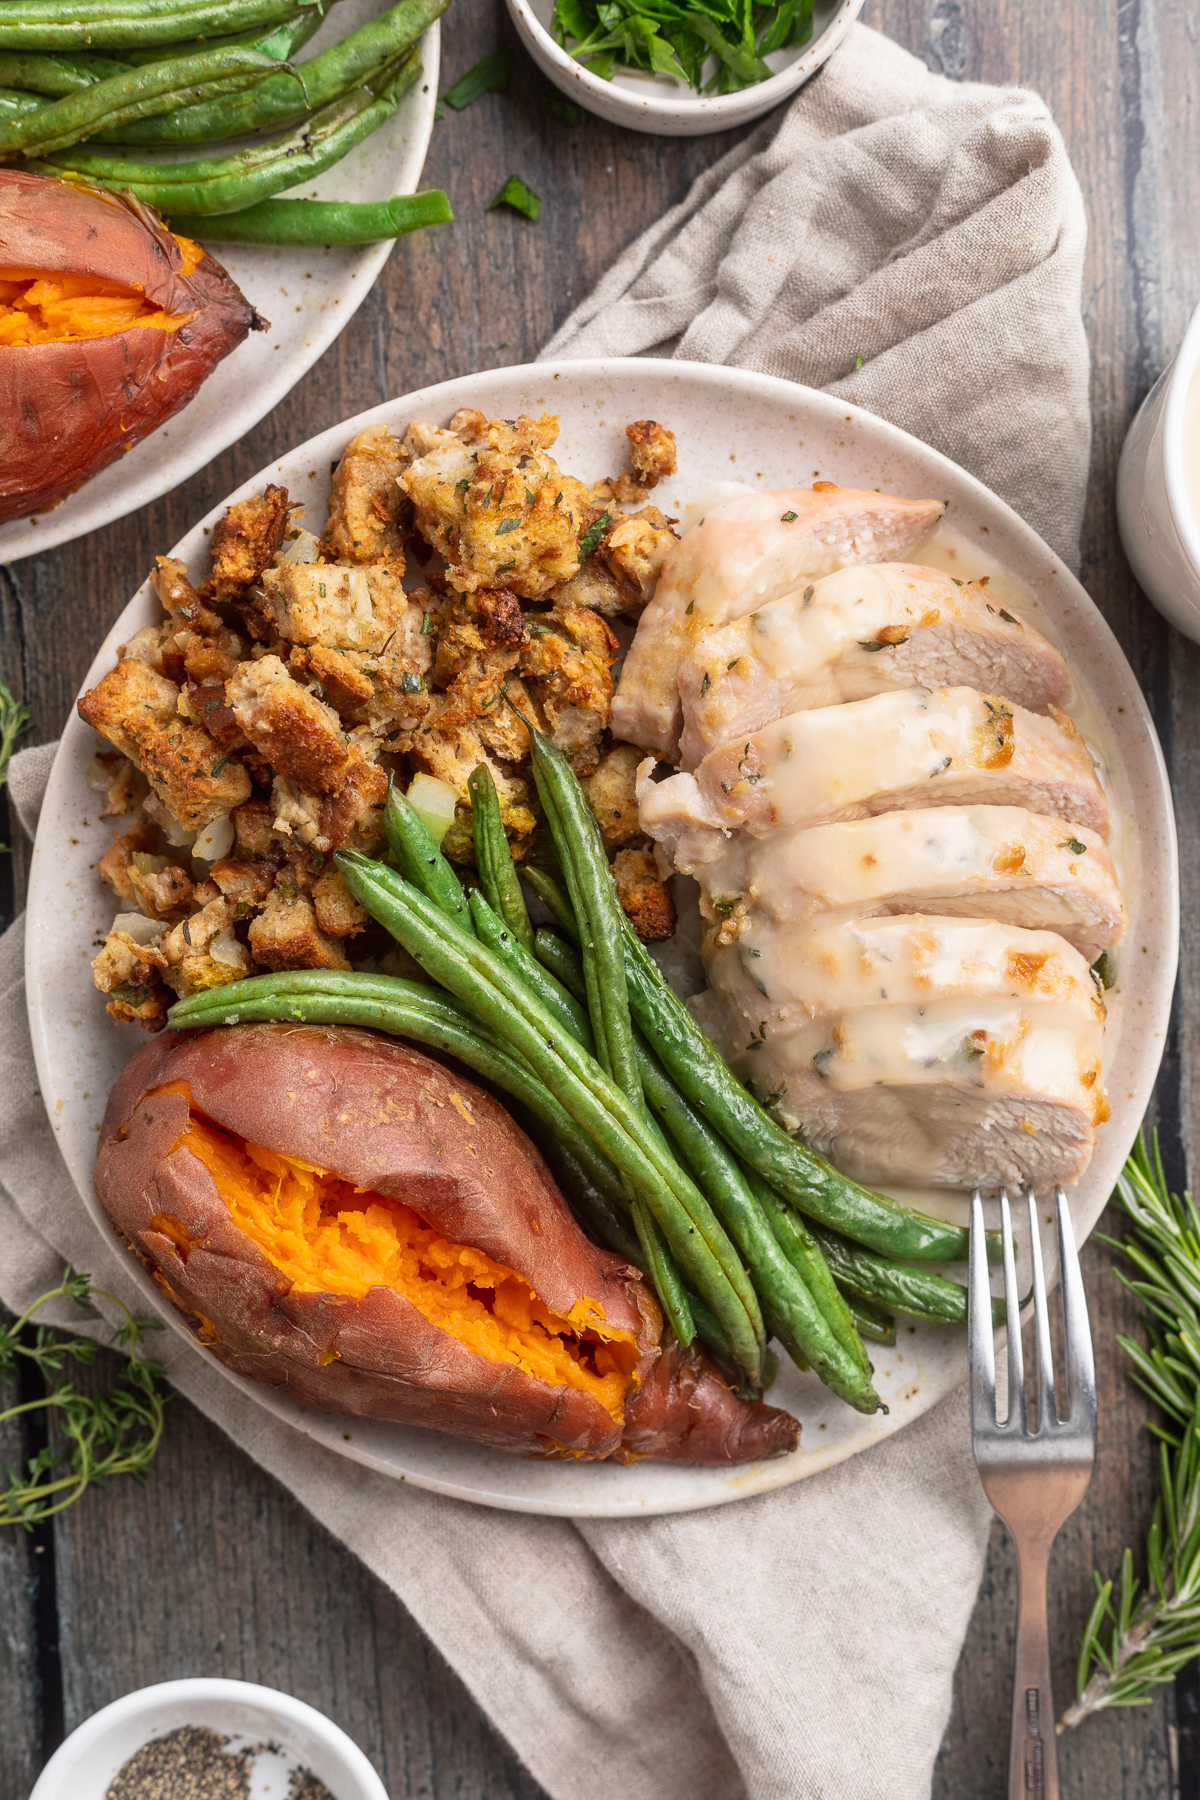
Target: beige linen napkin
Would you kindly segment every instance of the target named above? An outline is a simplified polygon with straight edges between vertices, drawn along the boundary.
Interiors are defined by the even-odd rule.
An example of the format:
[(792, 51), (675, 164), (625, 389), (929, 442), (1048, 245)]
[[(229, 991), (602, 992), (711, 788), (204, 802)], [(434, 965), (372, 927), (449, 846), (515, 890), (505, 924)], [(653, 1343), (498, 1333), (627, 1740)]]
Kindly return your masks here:
[[(990, 1515), (972, 1468), (961, 1392), (872, 1452), (796, 1487), (682, 1518), (574, 1522), (512, 1515), (437, 1498), (347, 1463), (282, 1426), (232, 1388), (202, 1355), (171, 1336), (160, 1347), (174, 1384), (290, 1490), (400, 1596), (555, 1800), (921, 1800), (949, 1713), (952, 1675), (980, 1578)], [(1075, 558), (1087, 458), (1086, 352), (1079, 315), (1083, 209), (1060, 139), (1041, 102), (1028, 93), (951, 85), (875, 34), (859, 28), (794, 104), (703, 177), (685, 203), (637, 242), (557, 336), (547, 355), (626, 354), (670, 347), (696, 360), (729, 361), (824, 386), (893, 419), (947, 451), (1009, 498), (1069, 561)], [(20, 920), (0, 942), (0, 1004), (9, 1027), (0, 1046), (0, 1299), (16, 1310), (54, 1283), (65, 1259), (137, 1304), (119, 1255), (92, 1227), (58, 1157), (39, 1096), (25, 1022)], [(11, 794), (27, 830), (36, 818), (52, 746), (15, 758)]]

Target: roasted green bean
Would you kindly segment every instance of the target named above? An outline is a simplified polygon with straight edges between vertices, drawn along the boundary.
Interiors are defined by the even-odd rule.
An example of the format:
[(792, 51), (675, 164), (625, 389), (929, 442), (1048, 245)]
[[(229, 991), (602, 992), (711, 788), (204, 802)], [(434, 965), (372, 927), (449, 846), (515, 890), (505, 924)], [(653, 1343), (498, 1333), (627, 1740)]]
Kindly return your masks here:
[(163, 212), (201, 216), (235, 211), (311, 179), (336, 163), (394, 113), (403, 94), (421, 74), (420, 56), (414, 48), (395, 64), (314, 115), (292, 133), (225, 156), (177, 164), (143, 164), (76, 149), (29, 161), (27, 166), (55, 176), (70, 171), (100, 186), (133, 192), (138, 198)]
[(96, 141), (140, 145), (207, 142), (286, 126), (331, 103), (367, 80), (409, 48), (444, 10), (448, 0), (403, 0), (357, 31), (284, 73), (270, 75), (251, 91), (223, 100), (216, 98), (182, 108), (172, 116), (156, 118), (96, 135)]
[(492, 1029), (520, 1053), (576, 1121), (650, 1205), (685, 1276), (721, 1318), (741, 1367), (752, 1382), (759, 1377), (763, 1344), (761, 1317), (754, 1291), (730, 1241), (706, 1202), (648, 1127), (643, 1114), (514, 976), (508, 966), (463, 932), (416, 890), (398, 881), (389, 870), (351, 852), (340, 851), (335, 859), (355, 897), (395, 936), (432, 977), (465, 1002)]
[[(0, 82), (7, 87), (28, 91), (36, 95), (57, 97), (82, 91), (100, 81), (128, 72), (132, 65), (117, 59), (81, 54), (71, 57), (0, 51)], [(194, 48), (198, 50), (204, 47), (198, 44)]]
[(177, 44), (184, 40), (208, 37), (283, 22), (305, 9), (298, 0), (105, 0), (105, 4), (81, 4), (79, 0), (8, 0), (0, 12), (0, 50), (68, 51)]
[[(227, 94), (256, 83), (282, 66), (251, 47), (228, 50), (203, 51), (185, 59), (130, 69), (39, 107), (34, 115), (0, 125), (0, 155), (45, 155), (68, 147), (98, 131), (152, 114), (169, 112), (212, 94)], [(282, 79), (293, 83), (298, 79), (288, 71)]]
[(525, 951), (532, 953), (533, 929), (512, 858), (502, 820), (499, 800), (491, 770), (485, 762), (477, 765), (468, 778), (472, 809), (472, 827), (477, 871), (489, 905), (504, 922)]
[(469, 934), (474, 929), (466, 896), (454, 869), (435, 842), (424, 821), (393, 780), (389, 779), (383, 822), (388, 845), (403, 875)]
[(174, 231), (210, 242), (241, 242), (280, 245), (355, 245), (377, 242), (429, 226), (453, 222), (453, 214), (446, 194), (438, 189), (419, 194), (393, 196), (389, 201), (376, 203), (327, 202), (312, 200), (269, 199), (239, 211), (199, 218), (169, 210), (169, 222)]

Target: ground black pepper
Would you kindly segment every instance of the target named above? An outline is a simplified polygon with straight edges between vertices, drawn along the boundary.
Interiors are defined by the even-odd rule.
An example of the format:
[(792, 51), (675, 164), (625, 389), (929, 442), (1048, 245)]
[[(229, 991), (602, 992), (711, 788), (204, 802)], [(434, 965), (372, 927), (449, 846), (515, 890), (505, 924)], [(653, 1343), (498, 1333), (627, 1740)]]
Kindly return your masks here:
[[(128, 1759), (109, 1786), (104, 1800), (248, 1800), (250, 1790), (248, 1763), (255, 1753), (252, 1748), (230, 1753), (225, 1747), (228, 1740), (209, 1728), (184, 1726), (148, 1742)], [(310, 1800), (320, 1800), (315, 1793)]]
[(288, 1800), (335, 1800), (330, 1791), (317, 1777), (307, 1770), (298, 1770), (291, 1775), (288, 1793)]

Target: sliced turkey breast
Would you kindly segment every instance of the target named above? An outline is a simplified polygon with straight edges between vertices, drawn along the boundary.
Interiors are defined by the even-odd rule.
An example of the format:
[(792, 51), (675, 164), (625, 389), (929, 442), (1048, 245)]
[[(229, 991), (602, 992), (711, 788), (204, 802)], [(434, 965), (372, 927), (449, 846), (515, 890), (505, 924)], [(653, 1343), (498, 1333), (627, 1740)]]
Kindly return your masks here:
[(939, 500), (909, 501), (821, 482), (811, 487), (747, 494), (715, 506), (670, 550), (627, 656), (612, 710), (613, 734), (670, 761), (677, 760), (682, 717), (678, 688), (679, 663), (704, 633), (801, 586), (801, 578), (824, 576), (847, 564), (889, 562), (904, 557), (929, 533), (945, 509)]
[(758, 915), (736, 943), (706, 947), (710, 991), (692, 1006), (733, 1069), (788, 1125), (855, 1179), (950, 1185), (1070, 1182), (1087, 1166), (1096, 1126), (1109, 1116), (1100, 1076), (1104, 1007), (1085, 960), (1056, 934), (991, 922), (912, 915), (866, 919), (828, 918), (796, 931)]
[(1063, 656), (1036, 630), (988, 598), (987, 581), (963, 583), (939, 571), (899, 562), (840, 569), (705, 635), (681, 661), (678, 679), (684, 725), (681, 740), (682, 767), (690, 770), (716, 745), (794, 712), (835, 705), (918, 684), (933, 687), (964, 685), (1002, 694), (1034, 712), (1064, 701), (1071, 685)]
[(761, 840), (735, 833), (715, 860), (697, 869), (709, 916), (731, 942), (756, 911), (778, 926), (802, 926), (822, 913), (893, 914), (920, 913), (981, 918), (1058, 933), (1091, 963), (1123, 937), (1126, 916), (1113, 859), (1101, 838), (1088, 828), (1016, 807), (949, 807), (899, 811), (861, 820), (773, 831)]
[(837, 706), (789, 715), (744, 738), (721, 745), (703, 759), (694, 774), (679, 773), (656, 785), (643, 762), (637, 791), (641, 828), (694, 866), (720, 852), (718, 842), (700, 843), (703, 835), (742, 826), (756, 837), (782, 826), (813, 825), (921, 806), (980, 803), (1023, 806), (1034, 812), (1073, 820), (1107, 837), (1110, 811), (1085, 744), (1064, 712), (1048, 718), (966, 687), (932, 691), (917, 686)]

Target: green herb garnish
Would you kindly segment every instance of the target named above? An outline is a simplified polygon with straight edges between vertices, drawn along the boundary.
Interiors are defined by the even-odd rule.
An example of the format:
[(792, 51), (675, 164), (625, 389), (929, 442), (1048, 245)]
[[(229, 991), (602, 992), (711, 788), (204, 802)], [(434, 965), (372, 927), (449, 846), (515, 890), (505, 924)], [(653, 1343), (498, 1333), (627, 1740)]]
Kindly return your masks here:
[(491, 211), (506, 206), (533, 221), (537, 220), (540, 214), (541, 200), (517, 175), (510, 176), (487, 210)]
[(1116, 1339), (1131, 1364), (1130, 1377), (1156, 1403), (1163, 1417), (1148, 1426), (1159, 1442), (1161, 1492), (1155, 1502), (1145, 1548), (1146, 1584), (1135, 1578), (1131, 1550), (1125, 1550), (1118, 1577), (1104, 1581), (1095, 1573), (1096, 1598), (1083, 1635), (1077, 1666), (1077, 1698), (1066, 1711), (1058, 1729), (1072, 1728), (1094, 1712), (1113, 1707), (1149, 1704), (1155, 1687), (1167, 1682), (1200, 1652), (1200, 1382), (1194, 1347), (1200, 1339), (1200, 1214), (1189, 1193), (1179, 1197), (1169, 1191), (1155, 1133), (1152, 1153), (1141, 1133), (1118, 1181), (1114, 1198), (1132, 1225), (1121, 1240), (1104, 1239), (1134, 1266), (1132, 1277), (1117, 1269), (1118, 1277), (1142, 1304), (1146, 1346), (1125, 1335)]
[[(7, 782), (7, 771), (17, 740), (28, 728), (30, 720), (30, 709), (25, 703), (15, 701), (7, 685), (0, 680), (0, 788)], [(0, 852), (7, 852), (8, 846), (0, 845)]]
[(1073, 836), (1057, 844), (1057, 848), (1070, 850), (1073, 855), (1079, 856), (1085, 854), (1087, 846), (1079, 840)]
[(503, 50), (483, 58), (465, 74), (441, 97), (444, 104), (460, 112), (485, 93), (506, 91), (511, 84), (513, 69), (511, 51)]
[(588, 527), (581, 537), (579, 545), (579, 558), (581, 564), (594, 551), (611, 519), (611, 515), (606, 511)]
[[(0, 1494), (0, 1525), (22, 1524), (28, 1529), (70, 1506), (91, 1485), (104, 1485), (114, 1476), (127, 1473), (143, 1480), (160, 1442), (166, 1399), (161, 1366), (142, 1355), (146, 1331), (163, 1329), (157, 1321), (137, 1320), (117, 1296), (90, 1286), (90, 1278), (67, 1267), (59, 1286), (40, 1296), (13, 1325), (0, 1325), (0, 1379), (11, 1378), (22, 1364), (34, 1366), (45, 1379), (48, 1390), (42, 1397), (0, 1409), (0, 1422), (43, 1410), (57, 1427), (54, 1440), (28, 1459), (25, 1470), (9, 1469), (7, 1489)], [(84, 1367), (93, 1363), (98, 1346), (91, 1338), (66, 1339), (30, 1321), (47, 1302), (64, 1297), (89, 1312), (95, 1296), (112, 1300), (124, 1316), (110, 1341), (129, 1350), (129, 1361), (109, 1395), (83, 1395), (63, 1371), (67, 1358)]]
[(700, 4), (686, 5), (677, 0), (557, 0), (550, 26), (558, 42), (594, 73), (609, 80), (616, 65), (684, 80), (696, 91), (726, 93), (752, 86), (775, 73), (764, 60), (770, 53), (807, 43), (812, 37), (812, 0), (783, 0), (779, 5), (758, 5), (752, 0), (701, 0)]

